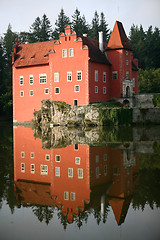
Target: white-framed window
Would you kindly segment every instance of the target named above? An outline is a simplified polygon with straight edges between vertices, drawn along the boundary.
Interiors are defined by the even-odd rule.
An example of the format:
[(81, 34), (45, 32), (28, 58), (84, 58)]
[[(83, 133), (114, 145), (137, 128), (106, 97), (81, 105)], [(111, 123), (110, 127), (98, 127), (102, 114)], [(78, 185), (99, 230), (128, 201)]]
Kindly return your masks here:
[(24, 83), (24, 77), (22, 76), (20, 76), (20, 85), (23, 85)]
[(72, 80), (72, 71), (68, 71), (67, 74), (67, 82), (71, 82)]
[(95, 70), (95, 82), (98, 82), (98, 72), (99, 71)]
[(35, 95), (34, 94), (33, 90), (30, 90), (29, 95), (31, 96)]
[(82, 79), (82, 71), (77, 71), (77, 81), (81, 81)]
[(54, 72), (54, 82), (59, 82), (59, 72)]
[(31, 174), (34, 174), (35, 172), (35, 164), (31, 164), (30, 168), (31, 166)]
[(129, 62), (127, 61), (129, 60), (126, 60), (126, 64), (127, 66)]
[(21, 158), (25, 158), (25, 152), (21, 152)]
[(55, 167), (55, 175), (56, 177), (60, 177), (60, 167)]
[(48, 165), (42, 165), (41, 163), (41, 175), (48, 175)]
[(34, 80), (33, 75), (29, 75), (29, 84), (32, 85), (34, 84)]
[(45, 154), (45, 159), (46, 161), (50, 161), (50, 155), (49, 154)]
[(118, 75), (117, 71), (113, 71), (112, 74), (112, 80), (117, 80), (118, 79)]
[(78, 168), (78, 179), (83, 179), (83, 169), (82, 168)]
[(128, 51), (126, 51), (126, 56), (128, 56)]
[(96, 163), (100, 162), (99, 161), (99, 155), (96, 155)]
[(104, 176), (107, 176), (107, 165), (104, 165)]
[(78, 144), (74, 144), (74, 150), (78, 150), (79, 149), (79, 145)]
[(68, 168), (68, 178), (73, 178), (73, 168)]
[(73, 48), (69, 48), (69, 57), (73, 57), (74, 55), (74, 49)]
[(55, 157), (55, 161), (58, 162), (60, 162), (61, 158), (60, 155), (56, 155)]
[(21, 163), (21, 172), (24, 173), (25, 171), (25, 163)]
[(127, 70), (126, 75), (126, 79), (129, 79), (129, 72)]
[(71, 192), (71, 201), (75, 201), (76, 200), (76, 196), (75, 192)]
[(106, 72), (103, 72), (103, 82), (106, 83)]
[(49, 89), (47, 88), (45, 88), (44, 92), (45, 94), (49, 94)]
[(98, 86), (95, 86), (95, 93), (98, 93)]
[(60, 92), (60, 88), (59, 87), (55, 87), (55, 94), (59, 94)]
[(32, 158), (33, 160), (34, 156), (34, 152), (31, 152), (30, 154), (30, 158)]
[(105, 162), (106, 160), (107, 162), (107, 154), (104, 154), (103, 158)]
[(99, 167), (96, 167), (96, 178), (99, 178)]
[(74, 90), (74, 92), (79, 92), (80, 90), (80, 86), (79, 85), (75, 85)]
[(106, 94), (106, 87), (103, 87), (103, 94)]
[(20, 97), (24, 97), (24, 91), (20, 91)]
[(64, 200), (69, 200), (69, 192), (65, 191), (64, 194)]
[(76, 99), (74, 99), (74, 106), (78, 106), (78, 100)]
[(45, 74), (39, 74), (39, 80), (40, 84), (46, 84), (47, 80), (47, 75)]
[(75, 163), (76, 165), (80, 165), (80, 157), (75, 157)]
[(67, 49), (62, 49), (62, 57), (65, 58), (67, 57)]

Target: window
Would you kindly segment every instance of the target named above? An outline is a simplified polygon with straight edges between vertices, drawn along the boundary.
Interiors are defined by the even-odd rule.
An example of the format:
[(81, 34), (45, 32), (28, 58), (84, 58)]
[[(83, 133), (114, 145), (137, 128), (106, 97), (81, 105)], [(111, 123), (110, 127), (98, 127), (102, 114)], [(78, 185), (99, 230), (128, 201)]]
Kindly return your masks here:
[(30, 75), (29, 77), (29, 81), (30, 85), (33, 85), (34, 82), (33, 75)]
[(75, 49), (71, 48), (69, 50), (69, 57), (73, 57), (74, 55), (74, 50)]
[(77, 92), (81, 91), (80, 90), (80, 86), (79, 85), (75, 85), (74, 91)]
[(62, 52), (62, 56), (63, 58), (67, 57), (67, 49), (63, 49)]
[(95, 86), (95, 93), (98, 93), (98, 86)]
[(75, 157), (75, 164), (80, 165), (80, 157)]
[(103, 94), (106, 94), (106, 87), (103, 87)]
[(77, 71), (77, 81), (81, 81), (82, 79), (82, 71)]
[(56, 155), (55, 157), (55, 161), (58, 162), (60, 162), (60, 155)]
[(135, 78), (133, 78), (133, 87), (135, 87)]
[(76, 99), (74, 99), (74, 106), (78, 106), (78, 100)]
[(95, 70), (95, 82), (98, 82), (98, 72), (99, 71)]
[(48, 166), (46, 165), (41, 165), (41, 175), (48, 175)]
[(68, 176), (69, 178), (73, 178), (73, 168), (68, 168)]
[(107, 161), (107, 154), (104, 154), (104, 161)]
[(126, 60), (126, 65), (128, 65), (128, 60)]
[(24, 77), (22, 76), (20, 76), (20, 85), (23, 85), (24, 83)]
[(104, 165), (104, 176), (107, 176), (107, 165)]
[(113, 80), (117, 80), (118, 79), (117, 75), (117, 71), (113, 71), (115, 72), (112, 72), (112, 78)]
[(55, 175), (56, 177), (60, 177), (60, 167), (55, 167)]
[(60, 93), (60, 89), (61, 88), (57, 87), (55, 89), (55, 94), (59, 94)]
[(20, 91), (20, 97), (24, 97), (24, 91)]
[(115, 167), (113, 169), (113, 175), (118, 175), (118, 169), (119, 168)]
[(100, 162), (99, 161), (99, 155), (96, 155), (96, 163)]
[(21, 158), (25, 158), (25, 152), (21, 152)]
[(75, 192), (71, 192), (71, 200), (74, 201), (75, 201), (76, 197), (75, 199)]
[(83, 169), (78, 168), (78, 179), (83, 179)]
[(33, 96), (33, 90), (30, 90), (30, 96)]
[(99, 178), (99, 167), (96, 167), (96, 178)]
[(103, 82), (106, 83), (106, 72), (103, 72)]
[(45, 160), (48, 161), (50, 161), (50, 155), (48, 154), (45, 155)]
[(47, 88), (45, 88), (44, 92), (45, 94), (49, 94), (49, 89)]
[(24, 174), (25, 170), (25, 163), (21, 163), (21, 172), (23, 172)]
[(129, 79), (129, 72), (126, 72), (126, 79)]
[(69, 192), (66, 192), (65, 190), (64, 195), (64, 200), (69, 200)]
[(67, 73), (67, 81), (70, 82), (72, 81), (72, 72), (70, 71), (68, 72)]
[(78, 144), (75, 144), (74, 147), (75, 150), (78, 150)]
[(33, 160), (34, 156), (34, 152), (31, 152), (30, 155), (30, 156)]
[(126, 56), (128, 56), (128, 51), (126, 51)]
[(46, 74), (40, 74), (39, 77), (40, 84), (45, 84), (47, 82), (47, 78)]
[(59, 82), (59, 72), (54, 72), (54, 82)]
[(35, 164), (31, 164), (31, 174), (34, 174), (35, 172)]

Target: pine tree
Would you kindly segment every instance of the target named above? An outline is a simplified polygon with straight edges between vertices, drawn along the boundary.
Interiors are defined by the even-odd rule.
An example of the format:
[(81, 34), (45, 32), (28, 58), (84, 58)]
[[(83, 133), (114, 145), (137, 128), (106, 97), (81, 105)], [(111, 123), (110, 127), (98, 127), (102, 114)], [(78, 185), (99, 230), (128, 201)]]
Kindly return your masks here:
[(70, 21), (69, 17), (66, 16), (64, 12), (63, 8), (62, 8), (58, 16), (58, 18), (55, 23), (55, 27), (56, 26), (52, 36), (53, 36), (54, 39), (58, 39), (59, 38), (59, 34), (63, 32), (64, 32), (65, 27), (68, 25), (70, 25)]
[(78, 35), (83, 35), (85, 32), (87, 35), (88, 31), (88, 25), (87, 23), (84, 14), (81, 18), (80, 12), (77, 7), (76, 9), (73, 16), (72, 17), (72, 28), (77, 34)]
[(41, 41), (41, 19), (38, 17), (37, 17), (32, 25), (31, 24), (30, 31), (30, 35), (29, 42), (37, 42)]
[(98, 40), (99, 36), (98, 38), (99, 26), (99, 16), (97, 12), (98, 11), (95, 11), (93, 20), (92, 21), (91, 36), (93, 38), (97, 40)]
[(108, 42), (110, 34), (109, 33), (110, 30), (108, 28), (108, 24), (106, 22), (105, 17), (103, 12), (101, 12), (100, 21), (99, 31), (102, 31), (103, 33), (103, 40), (104, 42)]
[(40, 37), (40, 41), (46, 41), (50, 40), (52, 33), (51, 25), (49, 20), (46, 15), (47, 14), (44, 14), (41, 21)]

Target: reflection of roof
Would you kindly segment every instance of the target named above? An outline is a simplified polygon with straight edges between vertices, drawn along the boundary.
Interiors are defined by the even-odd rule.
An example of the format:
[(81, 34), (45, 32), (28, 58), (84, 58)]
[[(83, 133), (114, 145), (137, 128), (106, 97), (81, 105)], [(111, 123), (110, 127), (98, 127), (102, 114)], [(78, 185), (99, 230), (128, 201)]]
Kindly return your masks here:
[(116, 20), (116, 24), (115, 22), (114, 28), (108, 43), (106, 50), (123, 48), (126, 49), (131, 50), (130, 44), (125, 32), (125, 31), (121, 22), (117, 21)]
[(16, 67), (20, 67), (36, 65), (48, 64), (49, 62), (49, 57), (48, 53), (50, 49), (53, 49), (53, 45), (54, 41), (48, 41), (46, 42), (41, 42), (26, 44), (18, 45), (16, 55), (14, 66)]
[(52, 199), (50, 195), (50, 184), (39, 183), (35, 182), (19, 181), (17, 181), (16, 183), (15, 181), (16, 191), (20, 196), (22, 200), (23, 203), (27, 203), (45, 205), (51, 205), (51, 206), (55, 205), (55, 200)]

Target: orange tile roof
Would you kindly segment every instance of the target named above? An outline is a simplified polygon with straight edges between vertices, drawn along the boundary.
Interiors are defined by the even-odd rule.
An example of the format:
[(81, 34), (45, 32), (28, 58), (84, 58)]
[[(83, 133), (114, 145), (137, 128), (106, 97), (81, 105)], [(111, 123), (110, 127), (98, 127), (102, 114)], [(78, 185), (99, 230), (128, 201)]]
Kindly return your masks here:
[(49, 41), (45, 42), (41, 42), (26, 44), (18, 45), (17, 50), (16, 48), (16, 53), (14, 65), (16, 67), (23, 67), (28, 66), (39, 65), (48, 64), (49, 62), (49, 57), (48, 53), (50, 49), (54, 49), (53, 48), (54, 41)]

